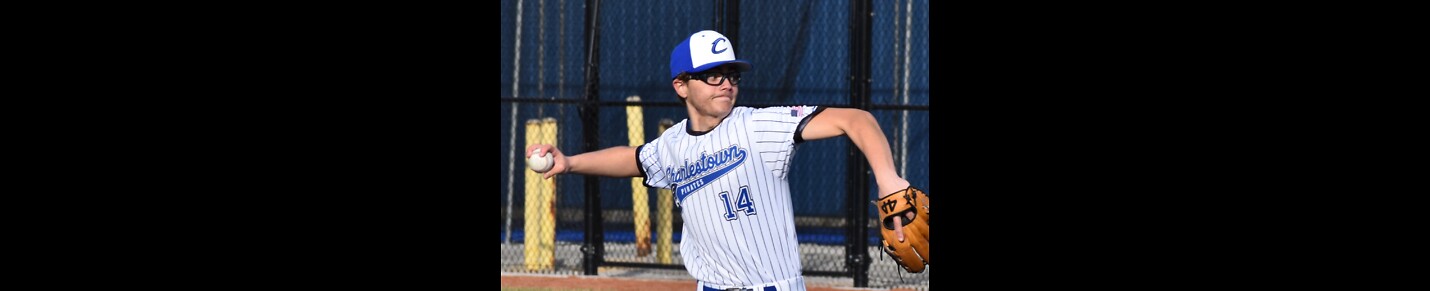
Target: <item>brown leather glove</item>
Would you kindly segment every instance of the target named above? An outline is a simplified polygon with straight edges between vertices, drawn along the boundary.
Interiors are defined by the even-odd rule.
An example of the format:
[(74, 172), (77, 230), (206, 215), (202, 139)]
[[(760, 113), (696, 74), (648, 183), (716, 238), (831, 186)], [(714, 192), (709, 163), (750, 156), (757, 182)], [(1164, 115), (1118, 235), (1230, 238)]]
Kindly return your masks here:
[[(929, 261), (929, 214), (927, 193), (911, 186), (905, 189), (884, 196), (876, 201), (876, 207), (879, 211), (881, 236), (883, 240), (883, 251), (895, 259), (908, 273), (921, 273)], [(903, 239), (899, 239), (899, 231), (903, 232)]]

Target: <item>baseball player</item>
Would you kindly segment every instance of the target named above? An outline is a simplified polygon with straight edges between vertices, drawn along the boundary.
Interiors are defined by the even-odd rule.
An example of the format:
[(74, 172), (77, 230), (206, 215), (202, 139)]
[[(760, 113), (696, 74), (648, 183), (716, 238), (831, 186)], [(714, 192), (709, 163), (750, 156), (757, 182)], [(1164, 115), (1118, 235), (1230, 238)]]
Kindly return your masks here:
[(756, 108), (736, 106), (742, 72), (752, 69), (750, 62), (737, 59), (730, 41), (718, 32), (706, 30), (694, 33), (675, 47), (670, 56), (671, 87), (687, 107), (688, 118), (674, 125), (646, 144), (635, 147), (620, 146), (569, 156), (551, 145), (537, 144), (526, 148), (527, 155), (553, 153), (555, 164), (542, 175), (548, 179), (557, 174), (571, 173), (615, 177), (644, 177), (647, 186), (672, 189), (684, 222), (680, 248), (689, 274), (699, 281), (698, 290), (805, 290), (788, 179), (789, 163), (796, 146), (805, 141), (846, 136), (863, 152), (871, 167), (881, 193), (893, 193), (909, 187), (910, 183), (896, 174), (888, 140), (870, 112), (857, 109), (804, 106)]

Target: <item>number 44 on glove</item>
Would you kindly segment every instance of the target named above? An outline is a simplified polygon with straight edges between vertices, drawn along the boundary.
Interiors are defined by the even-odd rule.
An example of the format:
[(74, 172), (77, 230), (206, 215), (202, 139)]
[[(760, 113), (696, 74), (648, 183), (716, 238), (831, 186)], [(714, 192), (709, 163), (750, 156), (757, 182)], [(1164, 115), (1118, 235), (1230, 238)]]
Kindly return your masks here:
[[(921, 273), (929, 262), (929, 222), (928, 196), (922, 191), (911, 186), (905, 189), (884, 196), (875, 202), (879, 211), (881, 236), (883, 240), (882, 250), (896, 261), (909, 273)], [(903, 234), (901, 240), (899, 232)]]

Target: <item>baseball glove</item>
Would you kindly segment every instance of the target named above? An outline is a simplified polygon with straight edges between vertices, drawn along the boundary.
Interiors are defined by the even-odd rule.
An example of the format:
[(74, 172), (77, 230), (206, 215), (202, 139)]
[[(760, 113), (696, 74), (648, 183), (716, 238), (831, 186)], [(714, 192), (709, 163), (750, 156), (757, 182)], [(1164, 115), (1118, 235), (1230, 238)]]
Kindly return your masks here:
[[(883, 251), (899, 263), (908, 273), (921, 273), (929, 262), (929, 219), (928, 196), (922, 191), (911, 186), (905, 189), (884, 196), (877, 201), (876, 205), (879, 211), (881, 236), (883, 240)], [(902, 241), (898, 238), (897, 229), (902, 229), (905, 237)], [(900, 218), (901, 227), (896, 227), (895, 218)]]

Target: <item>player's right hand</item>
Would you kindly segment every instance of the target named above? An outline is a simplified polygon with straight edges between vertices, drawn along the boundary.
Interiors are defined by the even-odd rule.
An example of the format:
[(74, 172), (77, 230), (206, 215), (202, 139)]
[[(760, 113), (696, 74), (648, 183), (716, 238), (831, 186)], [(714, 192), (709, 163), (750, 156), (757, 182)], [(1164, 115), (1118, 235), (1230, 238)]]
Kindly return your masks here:
[(549, 179), (555, 175), (560, 173), (564, 173), (569, 167), (568, 166), (566, 157), (560, 150), (549, 144), (534, 144), (527, 147), (524, 153), (527, 153), (522, 158), (529, 158), (532, 154), (536, 153), (535, 150), (539, 150), (539, 153), (544, 154), (549, 152), (553, 154), (553, 159), (554, 163), (551, 169), (543, 174), (543, 179)]

